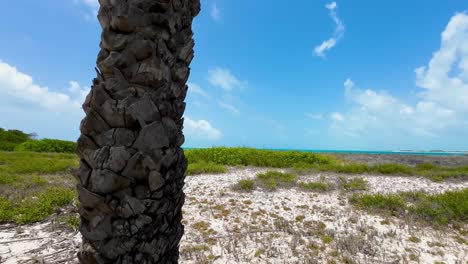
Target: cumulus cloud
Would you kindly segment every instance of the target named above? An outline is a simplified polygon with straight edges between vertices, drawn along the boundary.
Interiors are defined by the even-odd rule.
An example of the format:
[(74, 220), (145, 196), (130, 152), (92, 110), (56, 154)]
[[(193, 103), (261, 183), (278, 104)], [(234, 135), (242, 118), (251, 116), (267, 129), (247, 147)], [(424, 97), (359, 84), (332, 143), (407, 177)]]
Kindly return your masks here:
[(334, 112), (330, 114), (330, 118), (334, 121), (336, 122), (340, 122), (344, 121), (345, 118), (344, 117), (341, 113), (337, 112)]
[(217, 69), (210, 70), (209, 73), (209, 81), (213, 86), (221, 88), (226, 91), (231, 91), (234, 89), (238, 88), (242, 88), (246, 86), (246, 82), (240, 80), (231, 73), (228, 69), (220, 68), (215, 68)]
[(332, 2), (330, 3), (325, 5), (325, 7), (329, 10), (330, 16), (333, 20), (335, 24), (335, 30), (332, 37), (326, 40), (325, 40), (319, 45), (314, 48), (314, 53), (316, 56), (323, 57), (325, 56), (325, 51), (332, 49), (343, 36), (345, 31), (345, 27), (343, 23), (339, 17), (338, 16), (336, 12), (337, 7), (338, 7), (336, 2)]
[(235, 115), (239, 115), (240, 114), (240, 110), (233, 105), (225, 102), (219, 102), (219, 106), (229, 111), (233, 114)]
[(0, 60), (0, 93), (5, 100), (8, 97), (17, 99), (49, 110), (63, 112), (80, 112), (82, 103), (89, 92), (89, 88), (80, 86), (77, 82), (71, 80), (68, 94), (59, 92), (50, 91), (48, 87), (43, 87), (35, 83), (34, 82), (32, 77), (19, 71), (14, 67)]
[(208, 92), (207, 92), (198, 85), (193, 83), (189, 83), (191, 82), (187, 83), (188, 87), (188, 92), (194, 94), (199, 95), (203, 97), (209, 97), (209, 96)]
[(207, 139), (217, 139), (221, 138), (222, 134), (219, 130), (213, 127), (208, 121), (204, 120), (192, 120), (192, 119), (188, 117), (184, 117), (184, 133), (188, 136), (190, 136)]
[(460, 13), (453, 16), (450, 20), (446, 28), (441, 35), (441, 46), (439, 50), (434, 53), (428, 65), (419, 67), (415, 70), (416, 74), (416, 84), (420, 87), (424, 89), (422, 96), (428, 100), (443, 106), (462, 112), (468, 112), (468, 15), (465, 13)]
[(211, 6), (211, 10), (210, 14), (212, 18), (216, 21), (220, 20), (221, 16), (221, 11), (216, 4), (214, 4)]
[(372, 137), (387, 138), (406, 138), (411, 137), (415, 139), (434, 138), (451, 135), (452, 131), (464, 131), (468, 126), (468, 76), (468, 15), (460, 12), (452, 17), (441, 35), (441, 44), (439, 49), (433, 53), (428, 65), (415, 68), (416, 78), (416, 85), (422, 90), (415, 103), (409, 103), (386, 92), (373, 89), (364, 89), (357, 87), (351, 79), (347, 79), (344, 83), (344, 97), (354, 105), (351, 110), (343, 114), (343, 118), (333, 118), (332, 128), (339, 134), (364, 138)]

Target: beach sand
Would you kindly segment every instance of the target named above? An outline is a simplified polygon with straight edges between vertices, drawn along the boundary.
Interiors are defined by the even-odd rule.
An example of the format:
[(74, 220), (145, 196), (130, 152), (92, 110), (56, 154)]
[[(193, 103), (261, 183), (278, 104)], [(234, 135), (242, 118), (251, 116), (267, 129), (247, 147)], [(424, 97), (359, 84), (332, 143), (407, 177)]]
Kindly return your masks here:
[[(348, 203), (347, 194), (339, 190), (318, 193), (303, 191), (296, 188), (271, 191), (257, 189), (251, 192), (238, 191), (232, 188), (240, 179), (253, 178), (257, 173), (266, 172), (267, 168), (230, 168), (227, 173), (212, 175), (206, 174), (186, 177), (185, 189), (187, 197), (183, 210), (184, 214), (185, 233), (180, 246), (180, 263), (335, 263), (342, 263), (347, 260), (356, 263), (432, 263), (439, 261), (446, 263), (466, 263), (468, 259), (468, 246), (459, 232), (449, 227), (438, 229), (410, 218), (405, 219), (389, 216), (373, 215), (357, 209)], [(19, 227), (12, 225), (0, 225), (0, 249), (1, 263), (9, 264), (18, 263), (40, 263), (32, 260), (43, 261), (47, 263), (77, 263), (75, 256), (80, 244), (80, 234), (61, 227), (49, 220), (41, 223)], [(365, 192), (374, 193), (382, 193), (419, 190), (434, 193), (457, 189), (468, 188), (468, 182), (459, 181), (441, 182), (433, 182), (425, 178), (411, 177), (370, 175), (359, 175), (368, 181), (369, 189)], [(332, 173), (314, 173), (300, 176), (300, 181), (314, 181), (318, 179), (333, 182), (340, 176)], [(468, 230), (466, 226), (460, 229)]]

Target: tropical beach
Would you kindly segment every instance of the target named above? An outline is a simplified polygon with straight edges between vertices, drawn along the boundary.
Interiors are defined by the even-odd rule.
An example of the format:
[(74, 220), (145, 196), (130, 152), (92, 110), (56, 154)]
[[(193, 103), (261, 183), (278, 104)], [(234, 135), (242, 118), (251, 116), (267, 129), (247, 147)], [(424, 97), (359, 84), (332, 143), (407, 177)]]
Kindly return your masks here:
[[(189, 164), (184, 186), (186, 197), (183, 209), (183, 223), (186, 229), (180, 245), (180, 263), (464, 263), (468, 258), (467, 224), (468, 216), (468, 168), (465, 156), (450, 156), (334, 154), (322, 154), (294, 151), (272, 151), (243, 148), (186, 149)], [(2, 263), (78, 263), (76, 256), (80, 246), (81, 236), (77, 229), (79, 225), (78, 202), (74, 187), (76, 183), (69, 171), (77, 164), (76, 155), (15, 151), (0, 153), (1, 192), (0, 215), (0, 253)], [(39, 207), (41, 211), (30, 212), (35, 207)], [(27, 158), (28, 168), (23, 167)]]
[(0, 231), (0, 264), (234, 264), (238, 263), (371, 264), (468, 264), (468, 11), (464, 1), (383, 1), (361, 0), (356, 1), (178, 0), (112, 0), (34, 1), (10, 1), (0, 9)]

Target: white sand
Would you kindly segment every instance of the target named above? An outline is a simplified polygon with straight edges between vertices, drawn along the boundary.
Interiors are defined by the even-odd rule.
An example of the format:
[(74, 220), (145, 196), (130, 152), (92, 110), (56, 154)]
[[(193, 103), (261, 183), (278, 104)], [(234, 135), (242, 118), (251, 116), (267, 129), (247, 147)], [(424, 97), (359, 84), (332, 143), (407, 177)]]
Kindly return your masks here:
[[(358, 263), (410, 263), (433, 263), (438, 260), (447, 263), (468, 263), (468, 245), (456, 241), (456, 236), (462, 237), (455, 229), (446, 228), (438, 230), (410, 219), (403, 219), (373, 215), (357, 210), (348, 204), (346, 195), (337, 190), (320, 193), (306, 192), (296, 189), (281, 189), (271, 192), (258, 189), (250, 193), (235, 191), (231, 188), (238, 180), (255, 177), (256, 173), (268, 171), (267, 169), (253, 168), (237, 169), (231, 168), (227, 174), (187, 176), (185, 190), (187, 197), (184, 209), (185, 234), (181, 243), (181, 263), (326, 263), (331, 260), (342, 263), (343, 258), (349, 257)], [(22, 233), (14, 226), (0, 226), (0, 263), (33, 263), (32, 258), (50, 263), (59, 260), (65, 260), (59, 263), (76, 263), (76, 260), (64, 261), (75, 256), (81, 238), (79, 233), (55, 229), (50, 220), (46, 222), (23, 227)], [(425, 191), (435, 193), (468, 187), (468, 182), (433, 182), (424, 178), (362, 175), (369, 183), (369, 192)], [(301, 176), (300, 181), (315, 181), (319, 179), (332, 182), (339, 176), (329, 173)], [(25, 238), (40, 238), (40, 239), (4, 243)], [(414, 236), (421, 242), (411, 242), (407, 239)], [(327, 235), (331, 241), (324, 243)]]

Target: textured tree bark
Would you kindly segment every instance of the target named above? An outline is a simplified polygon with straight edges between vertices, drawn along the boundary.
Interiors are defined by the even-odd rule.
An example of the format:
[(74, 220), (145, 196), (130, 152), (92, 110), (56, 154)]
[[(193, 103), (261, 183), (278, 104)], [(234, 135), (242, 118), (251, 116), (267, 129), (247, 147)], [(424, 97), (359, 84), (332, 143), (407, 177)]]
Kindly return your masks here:
[(192, 20), (200, 11), (200, 0), (100, 0), (98, 18), (103, 30), (97, 62), (97, 76), (93, 81), (93, 86), (83, 105), (86, 116), (80, 124), (81, 135), (78, 140), (76, 151), (80, 158), (80, 165), (74, 176), (79, 180), (78, 188), (81, 220), (80, 231), (83, 237), (83, 244), (78, 256), (81, 263), (178, 263), (179, 243), (184, 231), (181, 221), (183, 204), (185, 197), (183, 192), (184, 176), (187, 165), (181, 146), (184, 142), (182, 117), (185, 107), (184, 101), (188, 88), (186, 84), (189, 74), (189, 65), (193, 57)]

